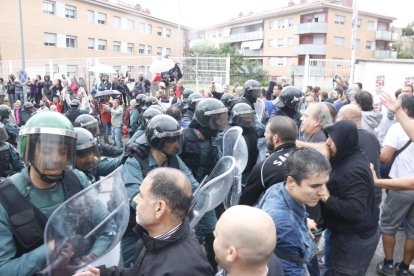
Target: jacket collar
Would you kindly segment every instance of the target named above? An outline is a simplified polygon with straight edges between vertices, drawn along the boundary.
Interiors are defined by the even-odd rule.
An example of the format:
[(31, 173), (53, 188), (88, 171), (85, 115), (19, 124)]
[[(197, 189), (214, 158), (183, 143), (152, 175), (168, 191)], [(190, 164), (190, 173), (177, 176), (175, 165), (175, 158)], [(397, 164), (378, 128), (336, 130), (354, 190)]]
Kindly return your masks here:
[(294, 212), (297, 216), (301, 217), (306, 218), (307, 215), (305, 206), (296, 202), (288, 192), (285, 185), (287, 184), (283, 183), (280, 183), (283, 196), (290, 210)]
[(272, 154), (276, 152), (288, 149), (294, 148), (296, 147), (295, 143), (285, 143), (281, 145), (280, 145), (273, 149)]

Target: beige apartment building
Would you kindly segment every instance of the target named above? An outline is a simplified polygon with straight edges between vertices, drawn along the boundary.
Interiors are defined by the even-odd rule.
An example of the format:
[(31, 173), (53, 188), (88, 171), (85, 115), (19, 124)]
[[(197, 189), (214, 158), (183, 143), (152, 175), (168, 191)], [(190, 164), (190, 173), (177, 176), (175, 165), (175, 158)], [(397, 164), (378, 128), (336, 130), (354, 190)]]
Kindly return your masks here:
[[(116, 70), (137, 72), (146, 71), (156, 55), (179, 57), (187, 56), (189, 40), (188, 36), (190, 29), (168, 21), (151, 16), (150, 11), (139, 6), (133, 6), (119, 1), (107, 0), (23, 0), (22, 16), (23, 20), (26, 70), (41, 73), (42, 70), (48, 73), (65, 73), (69, 75), (85, 73), (89, 67), (98, 62), (112, 65)], [(5, 75), (10, 71), (15, 72), (20, 69), (20, 37), (18, 1), (2, 1), (0, 12), (0, 75)]]
[[(287, 7), (258, 14), (251, 14), (239, 17), (215, 26), (197, 31), (197, 39), (191, 41), (192, 46), (207, 41), (212, 44), (229, 43), (238, 50), (238, 52), (246, 58), (258, 60), (268, 73), (270, 80), (279, 77), (303, 74), (303, 65), (307, 54), (312, 59), (351, 60), (352, 16), (352, 0), (345, 0), (309, 1), (301, 0), (297, 3), (290, 1)], [(396, 58), (396, 52), (392, 51), (390, 46), (392, 42), (399, 41), (398, 33), (392, 31), (392, 23), (395, 18), (362, 11), (358, 11), (355, 51), (356, 59), (373, 59)]]

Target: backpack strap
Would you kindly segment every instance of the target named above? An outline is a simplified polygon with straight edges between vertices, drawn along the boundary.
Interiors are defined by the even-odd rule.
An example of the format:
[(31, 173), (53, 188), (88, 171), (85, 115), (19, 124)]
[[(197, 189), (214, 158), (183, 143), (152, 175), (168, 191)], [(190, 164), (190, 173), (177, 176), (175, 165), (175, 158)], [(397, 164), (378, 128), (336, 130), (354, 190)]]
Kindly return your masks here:
[(66, 170), (68, 171), (64, 171), (63, 176), (62, 183), (65, 195), (65, 199), (67, 199), (71, 197), (81, 191), (85, 187), (83, 187), (81, 182), (77, 175), (71, 170)]

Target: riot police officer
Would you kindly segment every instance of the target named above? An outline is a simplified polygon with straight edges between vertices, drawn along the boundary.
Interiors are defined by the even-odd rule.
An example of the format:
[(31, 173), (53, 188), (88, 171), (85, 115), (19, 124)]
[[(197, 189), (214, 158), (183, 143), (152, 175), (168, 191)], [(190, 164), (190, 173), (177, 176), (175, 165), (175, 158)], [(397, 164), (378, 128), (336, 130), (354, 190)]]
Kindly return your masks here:
[(74, 125), (76, 127), (80, 127), (84, 128), (88, 130), (92, 133), (92, 135), (98, 139), (99, 148), (100, 150), (101, 156), (114, 157), (120, 156), (123, 152), (123, 150), (119, 148), (115, 147), (111, 145), (102, 143), (99, 139), (100, 129), (99, 127), (98, 120), (91, 115), (87, 114), (83, 114), (78, 116), (75, 120)]
[(254, 104), (257, 100), (257, 99), (261, 97), (262, 93), (262, 87), (258, 81), (254, 80), (249, 80), (245, 82), (243, 90), (243, 96), (240, 101), (249, 104), (254, 110)]
[(145, 133), (146, 128), (150, 120), (157, 115), (159, 115), (163, 113), (156, 108), (151, 108), (154, 106), (151, 106), (151, 107), (144, 111), (141, 118), (141, 123), (137, 130), (134, 134), (129, 141), (136, 141), (137, 137), (138, 138)]
[(6, 130), (8, 135), (8, 139), (5, 141), (13, 145), (16, 149), (17, 145), (17, 140), (19, 135), (20, 129), (17, 125), (10, 120), (11, 113), (11, 109), (6, 105), (2, 104), (4, 105), (0, 105), (0, 122), (4, 124)]
[(140, 189), (141, 183), (149, 171), (158, 167), (167, 167), (179, 169), (187, 176), (194, 190), (198, 184), (191, 172), (177, 154), (181, 151), (182, 141), (182, 130), (176, 120), (172, 117), (168, 115), (160, 114), (151, 119), (145, 131), (145, 135), (142, 135), (138, 140), (140, 151), (132, 157), (129, 157), (124, 166), (123, 180), (125, 184), (130, 200), (131, 207), (130, 218), (130, 223), (125, 233), (121, 244), (124, 266), (128, 267), (132, 260), (138, 237), (132, 230), (136, 224), (135, 213), (135, 206), (133, 199)]
[(70, 103), (70, 107), (68, 111), (65, 114), (65, 115), (71, 122), (73, 124), (78, 116), (82, 114), (87, 114), (89, 113), (89, 109), (81, 110), (79, 108), (79, 102), (77, 99), (73, 99)]
[(188, 88), (185, 88), (182, 94), (182, 101), (179, 102), (175, 104), (179, 109), (182, 114), (184, 114), (185, 110), (184, 109), (185, 106), (188, 101), (189, 96), (194, 93), (194, 91)]
[(56, 112), (46, 111), (35, 115), (27, 121), (25, 129), (20, 130), (20, 151), (28, 167), (23, 169), (20, 173), (15, 174), (3, 180), (0, 196), (0, 231), (1, 235), (0, 244), (0, 275), (31, 275), (40, 270), (46, 263), (46, 250), (43, 243), (44, 229), (47, 219), (52, 213), (57, 208), (67, 199), (80, 191), (89, 184), (84, 174), (73, 169), (74, 163), (76, 136), (71, 123), (65, 116)]
[(276, 116), (287, 116), (294, 120), (299, 130), (301, 122), (300, 117), (301, 119), (301, 114), (297, 110), (297, 108), (302, 96), (302, 92), (297, 88), (293, 86), (285, 86), (282, 90), (275, 104), (275, 108), (271, 116), (271, 117)]
[(7, 142), (8, 136), (5, 126), (0, 122), (0, 177), (5, 177), (13, 175), (15, 173), (20, 172), (24, 168), (24, 164), (19, 155), (17, 151), (12, 145)]
[(23, 105), (23, 110), (21, 112), (21, 125), (25, 125), (28, 120), (34, 115), (34, 105), (30, 102), (25, 102)]
[(188, 98), (186, 103), (184, 107), (184, 113), (181, 122), (183, 127), (187, 127), (189, 125), (193, 118), (196, 106), (197, 103), (203, 99), (203, 97), (201, 94), (197, 93), (192, 93)]

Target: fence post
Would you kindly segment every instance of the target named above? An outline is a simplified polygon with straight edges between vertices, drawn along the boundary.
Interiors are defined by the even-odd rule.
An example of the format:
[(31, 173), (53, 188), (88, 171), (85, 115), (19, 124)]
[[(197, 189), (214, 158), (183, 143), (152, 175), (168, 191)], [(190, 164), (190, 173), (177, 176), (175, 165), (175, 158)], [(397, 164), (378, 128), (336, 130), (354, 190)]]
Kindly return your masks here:
[(225, 84), (230, 85), (230, 56), (228, 53), (226, 60), (226, 71)]
[(196, 53), (196, 64), (195, 69), (196, 85), (196, 89), (197, 93), (199, 91), (199, 87), (198, 74), (198, 53)]
[(303, 90), (301, 91), (306, 91), (307, 85), (308, 87), (309, 75), (309, 64), (310, 62), (309, 55), (306, 55), (305, 59), (304, 70), (304, 75), (303, 86)]

